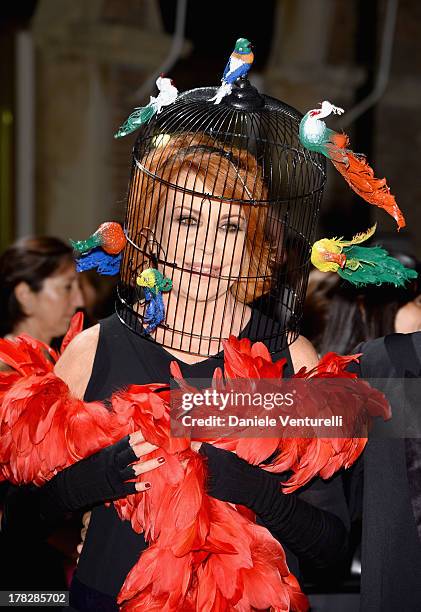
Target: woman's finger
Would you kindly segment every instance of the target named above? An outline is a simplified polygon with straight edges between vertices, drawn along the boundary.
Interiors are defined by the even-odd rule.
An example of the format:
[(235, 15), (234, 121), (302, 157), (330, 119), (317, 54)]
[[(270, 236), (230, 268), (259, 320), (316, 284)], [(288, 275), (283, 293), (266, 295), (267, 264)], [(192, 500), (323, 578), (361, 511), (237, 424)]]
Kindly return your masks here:
[(132, 449), (138, 458), (142, 457), (157, 449), (158, 447), (148, 442), (143, 442), (132, 446)]
[(165, 457), (158, 457), (158, 458), (134, 464), (132, 466), (136, 476), (137, 476), (146, 472), (151, 471), (161, 466), (165, 463)]
[(135, 483), (135, 487), (137, 492), (143, 492), (148, 491), (151, 487), (151, 483), (147, 482), (141, 482), (139, 483)]
[(137, 431), (132, 433), (129, 437), (129, 442), (132, 447), (137, 444), (145, 441), (145, 439), (141, 431), (139, 430)]

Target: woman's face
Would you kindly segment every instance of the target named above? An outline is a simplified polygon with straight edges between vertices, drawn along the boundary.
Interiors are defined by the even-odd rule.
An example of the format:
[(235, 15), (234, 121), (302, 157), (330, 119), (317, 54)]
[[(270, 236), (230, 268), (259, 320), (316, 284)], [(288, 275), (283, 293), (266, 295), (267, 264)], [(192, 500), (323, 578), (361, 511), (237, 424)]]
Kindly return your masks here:
[(395, 319), (395, 331), (398, 333), (411, 333), (421, 330), (421, 293), (415, 299), (401, 307), (397, 312)]
[(64, 335), (68, 330), (71, 319), (77, 308), (84, 307), (84, 302), (78, 281), (77, 273), (73, 264), (70, 264), (65, 267), (61, 268), (57, 273), (44, 279), (41, 290), (37, 292), (31, 291), (23, 310), (41, 332), (43, 337), (48, 337), (52, 338)]
[[(168, 200), (166, 209), (161, 210), (156, 223), (155, 234), (165, 254), (166, 261), (175, 263), (176, 268), (165, 267), (164, 274), (172, 278), (174, 291), (187, 300), (200, 301), (211, 301), (226, 293), (240, 275), (241, 265), (244, 258), (247, 224), (247, 219), (240, 206), (196, 196), (173, 190), (168, 193)], [(201, 182), (189, 177), (185, 183), (186, 188), (206, 191)], [(185, 185), (183, 176), (181, 184)]]

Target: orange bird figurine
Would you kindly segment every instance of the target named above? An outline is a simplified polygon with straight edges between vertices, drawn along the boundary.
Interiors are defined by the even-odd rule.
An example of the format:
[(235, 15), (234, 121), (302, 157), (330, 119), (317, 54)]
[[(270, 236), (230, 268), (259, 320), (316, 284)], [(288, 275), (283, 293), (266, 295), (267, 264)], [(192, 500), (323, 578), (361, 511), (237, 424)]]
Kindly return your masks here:
[(384, 209), (396, 220), (399, 230), (406, 225), (404, 217), (396, 202), (395, 197), (391, 194), (385, 178), (379, 179), (374, 176), (374, 171), (368, 163), (364, 155), (355, 153), (347, 148), (349, 144), (349, 139), (347, 135), (338, 133), (328, 128), (322, 119), (333, 113), (339, 115), (343, 113), (343, 109), (335, 106), (328, 101), (323, 101), (320, 109), (313, 109), (306, 113), (300, 123), (299, 135), (302, 145), (309, 150), (321, 153), (331, 160), (335, 167), (339, 171), (350, 186), (357, 194), (369, 203)]

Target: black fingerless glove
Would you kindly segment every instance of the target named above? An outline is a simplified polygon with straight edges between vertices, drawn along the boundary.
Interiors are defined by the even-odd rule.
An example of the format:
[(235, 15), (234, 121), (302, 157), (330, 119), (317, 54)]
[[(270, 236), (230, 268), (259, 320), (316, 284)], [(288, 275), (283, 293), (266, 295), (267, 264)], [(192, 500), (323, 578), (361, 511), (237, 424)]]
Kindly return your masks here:
[(284, 545), (302, 561), (309, 561), (321, 568), (343, 559), (347, 546), (347, 532), (341, 519), (332, 513), (320, 509), (300, 499), (294, 494), (283, 494), (280, 488), (281, 484), (280, 476), (251, 465), (231, 452), (203, 443), (198, 453), (206, 458), (208, 470), (208, 494), (221, 500), (246, 506), (256, 514), (264, 526)]
[(125, 481), (136, 478), (133, 467), (129, 465), (138, 459), (129, 442), (129, 435), (125, 438), (78, 462), (60, 472), (40, 489), (41, 497), (40, 508), (41, 514), (47, 518), (52, 512), (71, 512), (90, 507), (97, 504), (127, 496), (136, 492), (135, 483)]
[(129, 444), (129, 435), (116, 443), (76, 463), (60, 472), (42, 487), (31, 485), (19, 487), (12, 487), (10, 493), (5, 500), (2, 524), (4, 530), (13, 531), (29, 524), (34, 525), (36, 520), (51, 524), (67, 513), (89, 508), (97, 504), (127, 496), (136, 492), (135, 483), (125, 481), (135, 478), (135, 473), (130, 464), (137, 460), (137, 456)]
[(273, 512), (273, 507), (285, 504), (285, 497), (280, 491), (280, 475), (274, 475), (248, 463), (233, 453), (205, 443), (200, 448), (199, 453), (206, 458), (208, 470), (208, 494), (218, 499), (246, 506), (261, 518), (269, 528), (272, 523), (271, 516)]

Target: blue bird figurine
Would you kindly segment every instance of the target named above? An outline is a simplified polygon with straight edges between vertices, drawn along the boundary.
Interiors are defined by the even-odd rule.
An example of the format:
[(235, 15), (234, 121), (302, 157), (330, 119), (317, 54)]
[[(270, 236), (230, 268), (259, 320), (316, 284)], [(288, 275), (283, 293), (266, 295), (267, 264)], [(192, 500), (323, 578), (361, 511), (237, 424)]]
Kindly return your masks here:
[(236, 80), (247, 75), (254, 60), (254, 55), (251, 49), (251, 44), (246, 38), (240, 38), (236, 41), (235, 48), (230, 57), (226, 66), (221, 80), (222, 84), (218, 89), (215, 96), (210, 100), (215, 102), (215, 104), (219, 104), (223, 98), (231, 93), (232, 87)]

